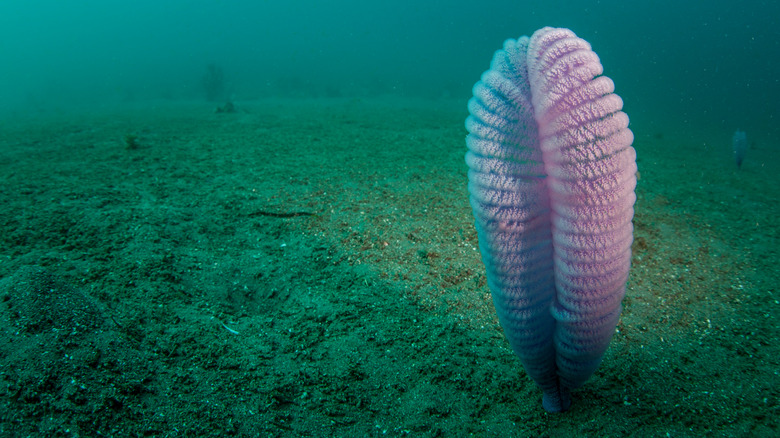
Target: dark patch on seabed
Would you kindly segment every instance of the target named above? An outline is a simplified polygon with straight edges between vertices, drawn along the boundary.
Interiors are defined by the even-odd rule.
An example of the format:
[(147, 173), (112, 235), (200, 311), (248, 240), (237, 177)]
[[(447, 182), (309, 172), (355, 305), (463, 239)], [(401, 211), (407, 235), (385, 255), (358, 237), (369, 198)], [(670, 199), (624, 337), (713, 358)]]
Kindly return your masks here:
[(766, 148), (751, 150), (741, 169), (703, 156), (695, 145), (635, 130), (640, 173), (631, 276), (620, 325), (603, 363), (591, 380), (575, 393), (572, 411), (549, 416), (540, 408), (540, 394), (509, 349), (496, 321), (479, 256), (466, 188), (464, 101), (319, 100), (241, 102), (242, 112), (221, 115), (199, 104), (164, 105), (94, 114), (15, 119), (5, 124), (0, 145), (0, 436), (197, 436), (778, 436), (778, 247), (777, 169)]

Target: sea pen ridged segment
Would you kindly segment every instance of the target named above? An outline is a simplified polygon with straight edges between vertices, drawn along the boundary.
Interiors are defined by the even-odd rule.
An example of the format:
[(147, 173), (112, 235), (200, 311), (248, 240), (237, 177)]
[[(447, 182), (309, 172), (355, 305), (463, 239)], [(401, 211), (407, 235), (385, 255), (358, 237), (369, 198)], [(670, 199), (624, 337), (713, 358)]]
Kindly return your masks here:
[(590, 45), (566, 29), (545, 28), (535, 32), (529, 44), (529, 74), (536, 119), (539, 126), (539, 140), (549, 181), (557, 295), (554, 303), (556, 360), (561, 386), (571, 389), (581, 386), (597, 368), (613, 334), (620, 312), (629, 270), (636, 167), (632, 133), (628, 128), (628, 119), (622, 111), (623, 102), (613, 91), (612, 81), (601, 76), (603, 69), (597, 56), (590, 49)]
[(603, 67), (589, 44), (567, 29), (543, 28), (528, 39), (508, 40), (492, 59), (491, 67), (475, 86), (469, 108), (466, 162), (469, 167), (469, 191), (489, 285), (503, 330), (530, 377), (543, 389), (543, 407), (550, 412), (565, 411), (571, 403), (570, 390), (582, 386), (599, 364), (619, 318), (629, 269), (636, 167), (633, 137), (612, 80), (602, 75)]
[(550, 207), (543, 160), (539, 145), (527, 73), (526, 58), (528, 37), (506, 41), (503, 50), (496, 51), (490, 67), (473, 89), (474, 96), (469, 103), (470, 115), (466, 123), (468, 132), (466, 161), (469, 167), (469, 191), (480, 244), (480, 248), (495, 306), (502, 326), (512, 348), (520, 358), (530, 377), (542, 387), (557, 388), (554, 345), (552, 337), (555, 323), (550, 310), (555, 295), (552, 238), (550, 227)]

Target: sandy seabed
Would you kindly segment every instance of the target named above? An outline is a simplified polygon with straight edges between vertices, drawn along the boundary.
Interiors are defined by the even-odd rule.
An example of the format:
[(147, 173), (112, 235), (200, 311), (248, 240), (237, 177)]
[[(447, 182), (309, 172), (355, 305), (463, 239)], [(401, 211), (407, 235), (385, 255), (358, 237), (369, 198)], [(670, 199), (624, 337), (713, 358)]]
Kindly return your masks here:
[(665, 131), (635, 133), (639, 170), (632, 269), (621, 321), (602, 365), (588, 383), (573, 394), (573, 407), (568, 413), (551, 415), (541, 409), (541, 396), (509, 348), (495, 317), (480, 258), (466, 188), (464, 100), (332, 99), (239, 102), (236, 114), (219, 114), (203, 103), (163, 103), (125, 108), (7, 117), (0, 125), (0, 436), (316, 436), (638, 436), (775, 436), (780, 434), (780, 364), (778, 276), (780, 164), (770, 164), (772, 145), (754, 144), (741, 170), (701, 148), (702, 143)]

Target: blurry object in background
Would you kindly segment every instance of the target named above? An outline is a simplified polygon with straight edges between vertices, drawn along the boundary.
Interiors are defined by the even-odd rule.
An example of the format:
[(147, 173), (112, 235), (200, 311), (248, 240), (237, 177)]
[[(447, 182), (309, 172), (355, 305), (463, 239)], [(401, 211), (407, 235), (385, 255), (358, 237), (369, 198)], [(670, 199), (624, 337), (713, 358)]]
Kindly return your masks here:
[(202, 80), (203, 87), (206, 93), (206, 97), (208, 101), (215, 101), (220, 100), (224, 92), (225, 86), (223, 70), (216, 64), (212, 63), (207, 66), (207, 71)]
[(223, 106), (217, 107), (215, 112), (218, 113), (234, 113), (237, 111), (234, 104), (233, 104), (231, 100), (227, 100), (225, 104)]
[(125, 148), (129, 150), (134, 150), (139, 149), (140, 146), (138, 142), (138, 136), (134, 134), (126, 134), (125, 137)]
[(737, 130), (733, 136), (733, 149), (736, 162), (738, 168), (740, 168), (746, 153), (748, 145), (745, 131)]

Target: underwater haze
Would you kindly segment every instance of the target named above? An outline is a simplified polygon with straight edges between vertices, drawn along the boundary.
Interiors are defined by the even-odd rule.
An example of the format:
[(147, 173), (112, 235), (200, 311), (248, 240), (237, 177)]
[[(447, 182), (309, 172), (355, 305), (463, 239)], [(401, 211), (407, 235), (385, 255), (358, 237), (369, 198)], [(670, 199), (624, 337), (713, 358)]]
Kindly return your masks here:
[(96, 104), (149, 99), (189, 99), (202, 96), (201, 79), (209, 64), (216, 64), (224, 70), (227, 92), (237, 100), (279, 95), (315, 96), (392, 95), (436, 97), (445, 96), (467, 97), (476, 78), (504, 39), (528, 35), (542, 26), (567, 27), (591, 43), (616, 83), (634, 122), (653, 123), (670, 116), (683, 123), (704, 123), (731, 131), (739, 127), (761, 138), (778, 133), (777, 113), (780, 100), (776, 55), (780, 38), (780, 5), (776, 2), (681, 1), (639, 2), (506, 1), (472, 2), (338, 0), (331, 2), (296, 0), (282, 2), (260, 1), (79, 1), (32, 0), (3, 2), (0, 6), (0, 105), (6, 110), (86, 103)]
[[(780, 436), (780, 202), (780, 1), (662, 1), (191, 0), (1, 0), (0, 5), (0, 436), (476, 437), (749, 437)], [(600, 366), (584, 385), (571, 391), (571, 410), (553, 415), (543, 409), (542, 394), (511, 349), (496, 315), (469, 200), (465, 118), (472, 89), (504, 42), (547, 26), (568, 28), (592, 45), (629, 116), (637, 165), (630, 269), (620, 317)]]

